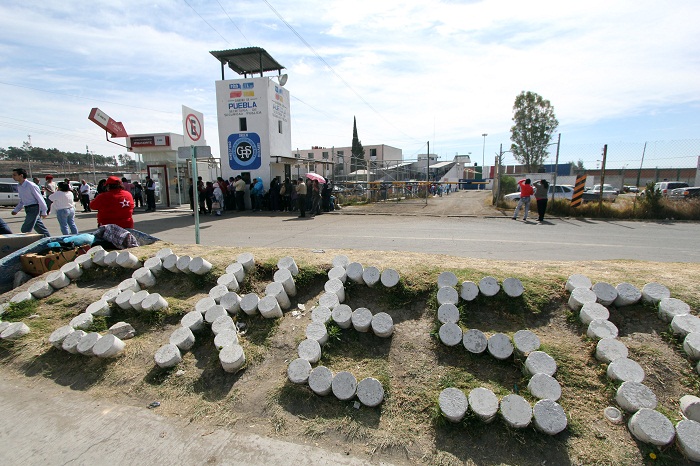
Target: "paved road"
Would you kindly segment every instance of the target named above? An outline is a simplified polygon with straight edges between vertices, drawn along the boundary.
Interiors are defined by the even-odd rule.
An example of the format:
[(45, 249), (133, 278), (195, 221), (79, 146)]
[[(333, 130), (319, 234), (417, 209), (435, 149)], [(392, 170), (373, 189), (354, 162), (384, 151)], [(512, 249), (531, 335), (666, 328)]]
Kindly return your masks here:
[[(555, 218), (542, 225), (512, 221), (509, 216), (490, 208), (491, 217), (479, 212), (479, 216), (461, 216), (462, 210), (455, 208), (447, 211), (416, 204), (403, 204), (380, 211), (362, 208), (347, 208), (338, 213), (323, 214), (315, 218), (300, 219), (289, 213), (261, 212), (257, 213), (227, 214), (221, 217), (204, 216), (201, 221), (200, 244), (245, 247), (296, 247), (313, 249), (336, 248), (387, 251), (408, 251), (500, 260), (587, 260), (630, 259), (665, 262), (700, 262), (700, 251), (696, 245), (700, 236), (700, 225), (696, 222), (653, 222)], [(172, 209), (148, 213), (140, 211), (135, 213), (136, 228), (164, 240), (178, 244), (191, 244), (195, 243), (194, 218), (187, 209)], [(90, 231), (96, 227), (96, 214), (77, 213), (77, 225), (81, 231)], [(0, 209), (0, 216), (9, 223), (13, 231), (18, 233), (24, 213), (11, 217), (8, 209)], [(56, 220), (52, 215), (46, 222), (50, 232), (60, 232)], [(457, 205), (465, 199), (453, 194), (449, 200)]]

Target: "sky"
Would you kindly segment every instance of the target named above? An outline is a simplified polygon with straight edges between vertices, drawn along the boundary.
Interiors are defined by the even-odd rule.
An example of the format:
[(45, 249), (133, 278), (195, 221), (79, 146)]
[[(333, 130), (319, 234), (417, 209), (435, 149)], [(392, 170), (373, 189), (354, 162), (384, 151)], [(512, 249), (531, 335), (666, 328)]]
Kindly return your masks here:
[[(493, 0), (475, 1), (277, 0), (70, 0), (3, 0), (0, 4), (0, 148), (19, 147), (30, 138), (33, 146), (107, 155), (126, 153), (124, 148), (106, 141), (104, 131), (87, 119), (92, 106), (123, 123), (129, 134), (167, 132), (182, 133), (182, 104), (204, 113), (204, 134), (215, 155), (219, 152), (214, 81), (221, 79), (221, 66), (209, 51), (261, 46), (286, 68), (291, 104), (292, 148), (351, 146), (353, 117), (357, 118), (358, 136), (364, 145), (385, 144), (400, 148), (408, 161), (429, 150), (443, 160), (470, 153), (474, 163), (490, 165), (500, 148), (509, 149), (514, 100), (521, 91), (535, 91), (553, 104), (561, 135), (560, 162), (581, 160), (587, 169), (600, 165), (602, 145), (608, 144), (607, 166), (619, 168), (643, 166), (696, 167), (700, 150), (700, 3), (696, 0), (629, 0), (580, 2)], [(226, 80), (240, 77), (231, 70), (227, 70)], [(511, 155), (505, 153), (504, 163), (514, 163)], [(555, 146), (548, 162), (554, 163)]]

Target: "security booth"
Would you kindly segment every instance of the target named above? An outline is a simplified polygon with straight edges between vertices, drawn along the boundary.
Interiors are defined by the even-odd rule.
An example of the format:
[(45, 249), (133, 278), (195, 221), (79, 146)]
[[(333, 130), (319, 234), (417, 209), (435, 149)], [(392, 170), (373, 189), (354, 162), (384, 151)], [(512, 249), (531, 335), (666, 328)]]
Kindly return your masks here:
[[(181, 205), (189, 202), (187, 191), (188, 187), (189, 169), (187, 161), (179, 160), (177, 156), (179, 147), (184, 145), (184, 135), (173, 133), (155, 133), (153, 134), (140, 134), (127, 136), (127, 145), (136, 155), (137, 164), (141, 169), (145, 164), (146, 174), (156, 182), (156, 208), (172, 207)], [(145, 200), (145, 179), (132, 181), (138, 181), (142, 184), (144, 191), (144, 202)]]

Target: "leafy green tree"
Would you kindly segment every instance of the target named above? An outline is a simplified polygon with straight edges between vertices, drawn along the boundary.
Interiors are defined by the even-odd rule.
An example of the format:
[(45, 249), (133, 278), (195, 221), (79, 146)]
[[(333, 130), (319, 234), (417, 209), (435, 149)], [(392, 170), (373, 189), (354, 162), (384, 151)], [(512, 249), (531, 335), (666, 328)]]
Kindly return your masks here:
[(357, 127), (356, 123), (356, 119), (354, 116), (353, 123), (353, 135), (351, 151), (351, 164), (350, 171), (353, 172), (359, 169), (362, 169), (366, 167), (366, 162), (364, 159), (365, 151), (358, 137)]
[(513, 109), (513, 118), (514, 124), (511, 129), (511, 150), (515, 159), (526, 166), (526, 171), (530, 173), (536, 171), (538, 167), (542, 165), (548, 154), (548, 145), (558, 125), (551, 103), (536, 93), (528, 91), (523, 91), (516, 97)]

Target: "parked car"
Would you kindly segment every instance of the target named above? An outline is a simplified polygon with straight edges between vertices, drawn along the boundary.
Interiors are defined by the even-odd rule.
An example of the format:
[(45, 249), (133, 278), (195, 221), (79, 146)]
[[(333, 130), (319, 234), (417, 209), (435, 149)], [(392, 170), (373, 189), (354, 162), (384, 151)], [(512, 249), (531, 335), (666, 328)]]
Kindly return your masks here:
[(667, 196), (675, 189), (680, 188), (684, 188), (689, 187), (688, 183), (675, 181), (673, 182), (666, 181), (662, 182), (654, 183), (654, 189), (660, 191), (663, 196)]
[(636, 186), (627, 186), (629, 185), (623, 186), (623, 192), (633, 193), (637, 193), (639, 192), (639, 188)]
[[(573, 194), (574, 188), (568, 185), (558, 185), (556, 186), (550, 185), (548, 191), (548, 198), (551, 199), (552, 197), (552, 193), (554, 193), (554, 198), (565, 199), (571, 199)], [(520, 192), (516, 192), (504, 196), (504, 199), (518, 202), (520, 198)]]
[(14, 182), (0, 182), (0, 205), (5, 206), (16, 206), (19, 202), (18, 187), (18, 183)]
[[(582, 196), (582, 202), (589, 202), (598, 201), (601, 196), (601, 185), (594, 185), (592, 189), (584, 192)], [(605, 183), (602, 187), (602, 198), (604, 201), (615, 202), (615, 201), (619, 194), (617, 189)]]
[(700, 187), (685, 187), (683, 188), (679, 188), (673, 189), (669, 195), (668, 194), (669, 199), (696, 199), (700, 198)]

